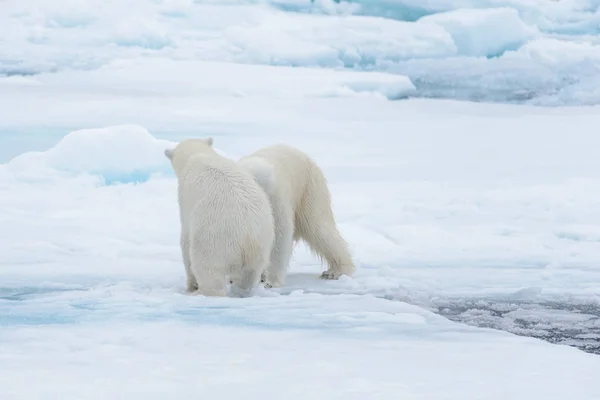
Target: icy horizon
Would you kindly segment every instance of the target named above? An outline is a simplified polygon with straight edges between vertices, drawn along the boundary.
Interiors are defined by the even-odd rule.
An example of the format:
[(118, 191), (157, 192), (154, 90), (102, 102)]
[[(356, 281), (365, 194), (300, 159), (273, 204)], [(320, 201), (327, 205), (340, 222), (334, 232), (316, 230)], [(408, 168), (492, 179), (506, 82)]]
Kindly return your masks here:
[(307, 67), (361, 71), (376, 71), (408, 77), (415, 87), (410, 97), (452, 99), (551, 106), (572, 105), (594, 105), (600, 103), (600, 43), (598, 39), (600, 16), (598, 5), (586, 0), (539, 0), (523, 2), (511, 0), (477, 1), (473, 0), (453, 1), (441, 0), (422, 2), (412, 0), (348, 1), (316, 0), (234, 0), (222, 1), (200, 0), (128, 0), (120, 3), (67, 1), (55, 2), (9, 0), (2, 3), (4, 12), (0, 22), (6, 38), (0, 45), (0, 76), (29, 76), (47, 72), (78, 70), (91, 71), (121, 59), (158, 58), (223, 61), (247, 64)]

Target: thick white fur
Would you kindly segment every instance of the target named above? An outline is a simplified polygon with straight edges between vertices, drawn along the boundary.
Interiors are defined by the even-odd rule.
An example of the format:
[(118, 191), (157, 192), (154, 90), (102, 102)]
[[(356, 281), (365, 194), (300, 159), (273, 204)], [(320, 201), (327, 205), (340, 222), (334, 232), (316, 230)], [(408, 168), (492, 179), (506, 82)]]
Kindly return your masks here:
[(263, 279), (268, 286), (279, 287), (283, 286), (294, 243), (302, 238), (316, 255), (327, 262), (329, 268), (320, 276), (325, 279), (337, 279), (343, 274), (352, 275), (355, 268), (347, 244), (338, 232), (331, 206), (331, 197), (326, 180), (321, 170), (309, 156), (297, 149), (286, 145), (274, 145), (260, 150), (239, 160), (238, 165), (250, 172), (269, 196), (275, 223), (275, 238), (270, 259), (270, 264)]
[(268, 197), (264, 191), (250, 175), (233, 161), (217, 154), (212, 148), (213, 138), (203, 139), (187, 139), (178, 144), (174, 149), (165, 151), (165, 155), (169, 158), (178, 180), (178, 197), (180, 209), (181, 235), (181, 249), (187, 277), (187, 291), (209, 296), (226, 296), (226, 275), (230, 275), (234, 290), (241, 296), (247, 296), (258, 283), (262, 273), (268, 265), (274, 236), (274, 224)]

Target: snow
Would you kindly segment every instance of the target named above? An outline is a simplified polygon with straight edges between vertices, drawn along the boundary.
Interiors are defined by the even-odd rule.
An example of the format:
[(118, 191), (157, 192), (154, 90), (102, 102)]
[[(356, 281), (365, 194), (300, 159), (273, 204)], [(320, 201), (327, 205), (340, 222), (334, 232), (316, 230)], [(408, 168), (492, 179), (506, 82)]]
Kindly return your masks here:
[[(21, 365), (2, 377), (6, 391), (34, 399), (38, 390), (50, 398), (79, 397), (99, 398), (120, 393), (152, 397), (174, 390), (183, 394), (219, 390), (232, 397), (239, 389), (219, 385), (242, 382), (249, 396), (264, 395), (264, 379), (276, 379), (274, 385), (328, 398), (335, 389), (324, 387), (336, 377), (348, 376), (348, 383), (335, 390), (352, 398), (375, 392), (387, 397), (403, 389), (407, 395), (437, 398), (467, 393), (474, 398), (528, 398), (533, 392), (557, 399), (578, 389), (580, 398), (594, 398), (600, 389), (593, 373), (600, 359), (573, 348), (458, 324), (431, 313), (449, 307), (453, 319), (538, 337), (560, 326), (573, 326), (573, 313), (542, 312), (527, 330), (520, 325), (524, 308), (534, 317), (551, 301), (591, 307), (598, 303), (597, 285), (599, 269), (594, 226), (599, 225), (597, 137), (598, 112), (593, 108), (547, 110), (529, 107), (497, 106), (415, 100), (396, 103), (382, 96), (313, 97), (324, 81), (311, 81), (313, 70), (280, 68), (305, 83), (294, 92), (265, 73), (261, 92), (255, 67), (235, 69), (245, 95), (236, 94), (217, 71), (224, 65), (210, 63), (215, 78), (192, 81), (184, 73), (202, 65), (166, 61), (149, 65), (134, 80), (137, 62), (96, 71), (37, 77), (39, 85), (24, 84), (18, 92), (3, 92), (2, 105), (27, 102), (39, 112), (9, 108), (3, 130), (16, 126), (34, 134), (20, 134), (24, 142), (48, 123), (54, 126), (78, 125), (56, 137), (56, 143), (45, 150), (10, 156), (0, 168), (2, 277), (0, 319), (3, 329), (2, 362)], [(336, 217), (356, 259), (357, 276), (330, 283), (317, 279), (322, 267), (302, 245), (297, 249), (286, 288), (258, 291), (252, 299), (212, 299), (184, 296), (184, 275), (179, 253), (176, 184), (162, 150), (182, 137), (214, 135), (216, 148), (234, 159), (266, 144), (283, 141), (307, 150), (322, 166), (331, 184)], [(481, 297), (492, 307), (529, 302), (525, 307), (507, 307), (506, 317), (494, 319), (469, 304)], [(597, 318), (584, 314), (577, 337), (565, 337), (582, 347), (597, 330)], [(23, 387), (22, 370), (36, 360), (26, 376), (33, 380), (53, 367), (52, 379), (35, 387)], [(212, 381), (213, 371), (223, 367), (226, 359), (233, 377)], [(201, 387), (184, 385), (189, 373), (209, 379)], [(148, 90), (145, 78), (155, 66), (154, 92)], [(502, 391), (489, 391), (507, 372)], [(132, 364), (147, 365), (122, 378)], [(105, 379), (120, 382), (114, 387), (101, 384)], [(431, 360), (447, 359), (448, 369)], [(176, 72), (167, 76), (157, 73), (165, 68)], [(101, 126), (82, 130), (77, 126)]]
[(429, 22), (441, 26), (452, 35), (453, 40), (457, 47), (457, 51), (460, 55), (489, 57), (502, 55), (504, 52), (518, 49), (524, 44), (537, 36), (536, 30), (528, 26), (521, 20), (517, 11), (509, 8), (499, 8), (497, 9), (462, 9), (426, 16), (419, 20), (424, 23)]
[(162, 140), (156, 140), (146, 129), (136, 126), (129, 126), (125, 125), (102, 129), (87, 129), (76, 131), (66, 135), (56, 146), (44, 152), (31, 152), (22, 154), (12, 159), (6, 166), (13, 176), (26, 179), (45, 180), (50, 179), (46, 174), (58, 173), (77, 174), (86, 173), (94, 175), (100, 175), (109, 182), (119, 179), (126, 182), (137, 179), (146, 180), (155, 172), (167, 172), (162, 157), (165, 149), (172, 147), (175, 143)]
[[(561, 399), (570, 394), (579, 398), (593, 398), (595, 384), (588, 374), (598, 366), (597, 358), (585, 354), (567, 368), (563, 364), (576, 360), (567, 347), (550, 353), (547, 346), (531, 341), (517, 350), (505, 337), (490, 343), (489, 338), (467, 334), (470, 344), (457, 338), (459, 332), (418, 336), (410, 333), (400, 333), (395, 337), (382, 337), (375, 341), (366, 341), (360, 336), (373, 333), (366, 331), (337, 337), (317, 332), (244, 329), (226, 329), (201, 323), (153, 322), (139, 323), (115, 322), (100, 328), (93, 324), (68, 328), (57, 326), (46, 328), (24, 327), (14, 331), (0, 333), (1, 340), (15, 343), (12, 351), (21, 356), (9, 359), (11, 367), (0, 376), (4, 394), (10, 398), (74, 398), (83, 399), (128, 398), (161, 399), (172, 396), (218, 396), (225, 398), (263, 399), (275, 395), (293, 399), (311, 396), (320, 399), (356, 399), (389, 397), (451, 399), (464, 396), (475, 399), (511, 398), (522, 399), (532, 398)], [(451, 352), (452, 358), (441, 355), (436, 344), (440, 339)], [(68, 367), (56, 369), (57, 362)], [(562, 383), (548, 386), (548, 382)], [(356, 349), (362, 349), (358, 358)]]
[(598, 31), (600, 16), (597, 6), (585, 0), (555, 1), (551, 0), (521, 1), (507, 0), (417, 1), (411, 0), (347, 1), (319, 0), (233, 0), (222, 2), (203, 0), (128, 0), (114, 3), (97, 0), (82, 2), (63, 0), (59, 2), (8, 0), (2, 3), (4, 12), (0, 18), (0, 31), (7, 39), (0, 43), (0, 74), (16, 75), (69, 70), (93, 70), (117, 60), (157, 58), (222, 61), (249, 64), (295, 66), (360, 70), (374, 70), (408, 76), (417, 89), (410, 96), (419, 97), (521, 103), (549, 106), (597, 104), (600, 100), (597, 88), (600, 71)]
[[(0, 20), (0, 178), (0, 395), (13, 399), (145, 399), (192, 396), (284, 398), (531, 399), (599, 399), (600, 308), (598, 244), (600, 240), (600, 185), (598, 79), (597, 7), (583, 0), (554, 1), (394, 0), (339, 2), (324, 0), (68, 1), (6, 0)], [(185, 276), (180, 256), (176, 181), (163, 151), (184, 138), (212, 136), (220, 154), (236, 159), (270, 143), (284, 142), (306, 151), (322, 166), (331, 187), (335, 216), (357, 264), (357, 275), (332, 282), (317, 279), (323, 267), (303, 245), (297, 246), (285, 288), (258, 288), (252, 298), (209, 298), (185, 295)]]
[(275, 13), (250, 25), (227, 29), (226, 34), (230, 42), (237, 47), (243, 49), (235, 58), (247, 62), (281, 65), (336, 67), (367, 67), (384, 63), (392, 63), (413, 58), (445, 58), (456, 54), (456, 47), (449, 33), (438, 25), (414, 24), (371, 17), (354, 17), (289, 15)]

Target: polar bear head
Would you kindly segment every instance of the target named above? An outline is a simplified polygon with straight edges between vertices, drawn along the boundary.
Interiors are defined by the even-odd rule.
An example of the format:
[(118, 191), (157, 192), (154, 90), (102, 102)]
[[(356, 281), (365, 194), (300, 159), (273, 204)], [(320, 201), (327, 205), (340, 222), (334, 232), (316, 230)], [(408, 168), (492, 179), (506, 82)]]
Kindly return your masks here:
[(186, 139), (177, 144), (173, 149), (167, 149), (163, 152), (170, 161), (176, 174), (182, 169), (189, 159), (191, 157), (199, 154), (218, 155), (214, 150), (212, 146), (214, 141), (212, 137), (202, 138)]

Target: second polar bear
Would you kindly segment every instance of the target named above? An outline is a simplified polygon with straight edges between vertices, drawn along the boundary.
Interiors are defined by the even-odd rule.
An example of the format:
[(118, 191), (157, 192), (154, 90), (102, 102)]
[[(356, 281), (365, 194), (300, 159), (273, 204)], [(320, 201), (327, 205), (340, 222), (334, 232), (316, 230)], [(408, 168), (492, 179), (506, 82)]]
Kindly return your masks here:
[(240, 295), (248, 295), (259, 282), (262, 272), (267, 268), (274, 238), (274, 224), (269, 201), (265, 192), (253, 178), (233, 161), (217, 154), (212, 147), (213, 138), (201, 139), (185, 139), (173, 149), (164, 150), (166, 157), (170, 160), (178, 181), (178, 199), (180, 208), (181, 238), (181, 249), (187, 277), (187, 291), (210, 296), (226, 296), (227, 274)]
[(352, 275), (355, 268), (347, 244), (338, 231), (331, 207), (331, 197), (324, 174), (314, 161), (308, 155), (297, 149), (283, 144), (279, 144), (261, 149), (250, 155), (241, 158), (237, 163), (252, 174), (269, 196), (275, 223), (275, 238), (270, 259), (270, 264), (266, 272), (266, 284), (277, 288), (283, 286), (294, 242), (300, 239), (306, 242), (312, 251), (327, 262), (329, 268), (320, 276), (325, 279), (337, 279), (343, 274)]

